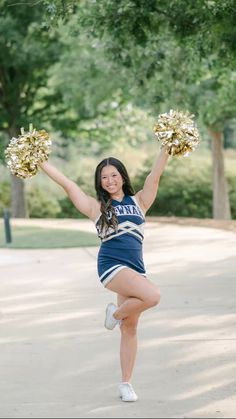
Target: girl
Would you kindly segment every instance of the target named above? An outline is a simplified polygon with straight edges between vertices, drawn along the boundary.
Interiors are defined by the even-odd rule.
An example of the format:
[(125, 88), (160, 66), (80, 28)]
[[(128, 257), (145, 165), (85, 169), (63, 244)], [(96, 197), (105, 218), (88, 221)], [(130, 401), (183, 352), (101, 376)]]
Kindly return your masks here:
[(40, 165), (43, 171), (53, 180), (63, 188), (70, 199), (78, 210), (94, 222), (101, 241), (101, 245), (98, 255), (98, 272), (101, 283), (109, 290), (117, 293), (117, 306), (111, 302), (106, 308), (105, 327), (111, 331), (118, 323), (121, 331), (120, 358), (122, 380), (119, 386), (119, 392), (122, 401), (127, 402), (135, 401), (138, 399), (131, 384), (131, 380), (137, 349), (137, 325), (141, 313), (146, 310), (158, 304), (160, 300), (160, 295), (158, 287), (146, 278), (142, 252), (143, 230), (146, 211), (150, 208), (156, 197), (160, 178), (166, 165), (168, 158), (166, 147), (163, 147), (144, 183), (143, 189), (134, 194), (126, 168), (120, 161), (112, 157), (105, 159), (97, 166), (95, 174), (95, 187), (97, 195), (97, 199), (87, 195), (79, 186), (65, 176), (53, 166), (46, 161)]

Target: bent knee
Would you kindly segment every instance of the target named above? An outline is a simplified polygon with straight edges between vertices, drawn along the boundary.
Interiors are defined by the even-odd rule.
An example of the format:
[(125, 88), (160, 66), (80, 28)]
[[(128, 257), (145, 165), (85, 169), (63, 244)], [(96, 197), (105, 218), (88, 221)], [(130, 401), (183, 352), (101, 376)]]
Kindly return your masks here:
[(149, 307), (153, 307), (159, 304), (161, 296), (160, 297), (160, 293), (159, 289), (156, 290), (151, 293), (151, 294), (146, 297), (145, 302), (148, 306)]

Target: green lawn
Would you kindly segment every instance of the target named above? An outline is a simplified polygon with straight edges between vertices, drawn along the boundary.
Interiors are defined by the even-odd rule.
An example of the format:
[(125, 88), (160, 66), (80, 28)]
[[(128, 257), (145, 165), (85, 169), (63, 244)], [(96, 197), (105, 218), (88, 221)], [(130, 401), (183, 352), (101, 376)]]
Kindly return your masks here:
[(80, 247), (99, 246), (99, 240), (96, 235), (96, 234), (79, 231), (66, 230), (62, 229), (48, 229), (37, 227), (12, 227), (12, 244), (5, 244), (5, 235), (4, 230), (2, 225), (0, 228), (0, 248), (36, 249), (39, 248), (59, 248)]

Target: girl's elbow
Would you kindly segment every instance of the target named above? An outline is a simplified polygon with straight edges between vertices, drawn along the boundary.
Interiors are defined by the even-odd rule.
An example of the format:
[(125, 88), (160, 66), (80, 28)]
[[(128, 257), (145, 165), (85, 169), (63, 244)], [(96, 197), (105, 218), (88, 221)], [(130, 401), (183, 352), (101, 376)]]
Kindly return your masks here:
[(153, 181), (153, 189), (157, 191), (159, 185), (160, 177), (159, 175), (157, 178), (156, 176), (154, 180)]

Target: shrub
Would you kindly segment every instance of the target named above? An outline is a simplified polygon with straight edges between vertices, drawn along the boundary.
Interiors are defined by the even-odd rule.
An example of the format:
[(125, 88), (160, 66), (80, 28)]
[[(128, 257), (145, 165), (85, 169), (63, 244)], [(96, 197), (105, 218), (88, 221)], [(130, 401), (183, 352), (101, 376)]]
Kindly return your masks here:
[(231, 215), (232, 219), (236, 219), (236, 176), (232, 176), (234, 175), (232, 173), (227, 176), (227, 178), (229, 187), (229, 191), (231, 210)]
[(58, 212), (57, 217), (58, 218), (85, 218), (85, 216), (79, 212), (79, 211), (70, 200), (68, 197), (66, 197), (59, 200), (58, 199), (58, 204), (60, 208), (60, 212)]
[(58, 214), (60, 211), (60, 207), (58, 203), (55, 198), (51, 197), (48, 193), (38, 187), (34, 187), (27, 192), (27, 202), (29, 214), (30, 217), (35, 218), (55, 218)]
[[(194, 160), (173, 158), (170, 161), (161, 178), (158, 195), (147, 215), (177, 216), (203, 218), (212, 218), (212, 177), (210, 165), (205, 162), (194, 161)], [(147, 162), (148, 169), (144, 170), (136, 180), (135, 183), (135, 189), (138, 190), (142, 188), (145, 179), (150, 170), (151, 164)]]
[(10, 184), (7, 182), (3, 182), (1, 183), (0, 184), (0, 215), (2, 218), (4, 208), (5, 208), (9, 209), (11, 204), (10, 189)]

